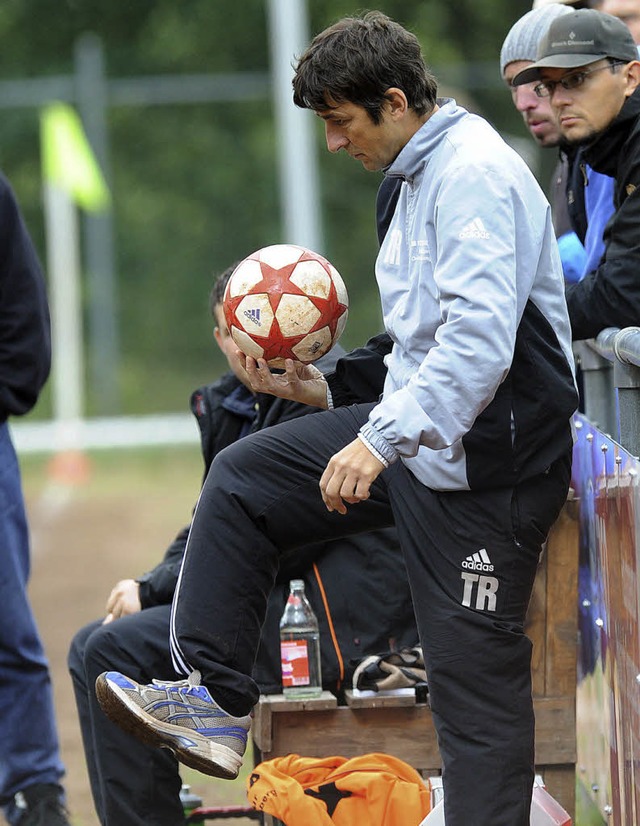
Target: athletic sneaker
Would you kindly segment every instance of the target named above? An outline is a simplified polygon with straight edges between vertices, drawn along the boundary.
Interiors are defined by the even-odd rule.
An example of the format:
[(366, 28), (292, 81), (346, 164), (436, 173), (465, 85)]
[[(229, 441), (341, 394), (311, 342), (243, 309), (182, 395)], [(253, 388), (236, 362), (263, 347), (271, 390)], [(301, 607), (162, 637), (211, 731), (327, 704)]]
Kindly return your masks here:
[(200, 674), (195, 670), (186, 681), (169, 682), (154, 680), (151, 684), (141, 685), (117, 672), (105, 672), (96, 679), (96, 692), (100, 705), (110, 719), (127, 731), (148, 744), (169, 749), (180, 762), (205, 774), (228, 779), (236, 778), (241, 767), (251, 721), (251, 716), (236, 718), (223, 711), (211, 697), (206, 687), (200, 685)]
[(23, 812), (17, 822), (18, 826), (70, 826), (67, 812), (62, 802), (62, 788), (56, 784), (41, 783), (32, 785), (17, 793), (14, 798), (14, 813)]

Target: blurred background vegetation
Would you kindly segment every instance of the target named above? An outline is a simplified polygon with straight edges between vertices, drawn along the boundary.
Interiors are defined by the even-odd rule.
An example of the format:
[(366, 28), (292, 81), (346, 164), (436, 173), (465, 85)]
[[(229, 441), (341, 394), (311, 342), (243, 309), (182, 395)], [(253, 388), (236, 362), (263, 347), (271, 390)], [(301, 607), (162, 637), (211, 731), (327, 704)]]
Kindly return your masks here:
[[(3, 57), (0, 79), (0, 166), (14, 186), (42, 260), (46, 264), (39, 137), (39, 107), (24, 97), (4, 94), (9, 82), (29, 79), (40, 96), (67, 81), (71, 99), (83, 80), (78, 74), (78, 48), (91, 33), (101, 47), (108, 87), (122, 79), (174, 78), (179, 91), (181, 78), (198, 75), (234, 76), (246, 72), (264, 92), (244, 100), (204, 103), (181, 101), (159, 105), (106, 97), (106, 174), (113, 198), (112, 225), (118, 360), (113, 382), (118, 391), (108, 399), (100, 391), (105, 382), (87, 357), (87, 415), (154, 413), (185, 410), (191, 389), (216, 377), (224, 366), (212, 343), (207, 301), (213, 274), (263, 245), (296, 240), (283, 237), (276, 156), (277, 142), (269, 83), (270, 63), (267, 0), (137, 0), (130, 2), (91, 0), (5, 0), (0, 6), (0, 35)], [(499, 76), (498, 54), (507, 29), (532, 5), (526, 0), (380, 0), (374, 5), (415, 32), (445, 94), (486, 117), (525, 154), (545, 188), (555, 153), (539, 156)], [(319, 162), (325, 253), (346, 279), (351, 299), (350, 320), (342, 342), (349, 349), (380, 330), (378, 299), (372, 272), (377, 246), (374, 222), (374, 201), (379, 179), (343, 154), (332, 158), (325, 149), (322, 125), (314, 125)], [(338, 18), (362, 10), (350, 0), (307, 0), (311, 35)], [(90, 337), (94, 319), (89, 312), (89, 286), (84, 282), (85, 336)], [(50, 416), (50, 393), (45, 393), (34, 415), (41, 419)]]

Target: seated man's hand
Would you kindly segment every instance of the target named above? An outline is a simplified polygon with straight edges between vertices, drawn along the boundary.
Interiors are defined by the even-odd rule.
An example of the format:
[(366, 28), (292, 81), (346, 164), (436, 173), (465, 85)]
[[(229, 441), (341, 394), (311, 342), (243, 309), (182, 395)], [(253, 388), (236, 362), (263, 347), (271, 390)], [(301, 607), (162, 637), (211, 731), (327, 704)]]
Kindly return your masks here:
[(244, 355), (244, 368), (248, 377), (252, 390), (257, 393), (265, 393), (317, 407), (327, 409), (327, 384), (322, 372), (312, 365), (286, 359), (284, 373), (273, 373), (263, 358), (257, 360)]
[(107, 614), (103, 622), (105, 624), (123, 616), (136, 613), (141, 610), (141, 605), (139, 595), (139, 583), (132, 579), (128, 579), (119, 581), (111, 592), (106, 604), (106, 610)]

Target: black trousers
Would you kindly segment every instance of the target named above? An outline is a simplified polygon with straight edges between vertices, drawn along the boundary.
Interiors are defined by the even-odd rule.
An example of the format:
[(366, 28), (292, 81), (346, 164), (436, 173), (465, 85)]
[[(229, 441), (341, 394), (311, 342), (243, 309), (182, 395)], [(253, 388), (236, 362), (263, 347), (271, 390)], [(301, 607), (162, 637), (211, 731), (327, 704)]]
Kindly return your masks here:
[(95, 680), (104, 670), (118, 670), (144, 684), (155, 678), (175, 680), (176, 675), (172, 667), (168, 644), (170, 605), (150, 608), (103, 626), (100, 621), (89, 624), (80, 630), (73, 639), (68, 658), (68, 664), (73, 683), (94, 805), (102, 826), (181, 826), (185, 822), (179, 795), (181, 784), (177, 762), (167, 750), (149, 747), (127, 733), (108, 719), (99, 706), (95, 694)]
[(370, 499), (349, 508), (346, 515), (326, 512), (317, 484), (330, 456), (352, 441), (372, 406), (357, 405), (291, 420), (241, 440), (218, 454), (207, 477), (194, 517), (172, 615), (172, 651), (177, 668), (187, 673), (196, 667), (218, 703), (231, 714), (247, 714), (259, 696), (251, 675), (267, 600), (282, 553), (305, 544), (396, 523), (409, 578), (427, 670), (432, 708), (442, 758), (446, 826), (528, 826), (534, 769), (534, 725), (530, 673), (531, 645), (522, 628), (542, 545), (565, 500), (570, 477), (570, 450), (543, 475), (519, 486), (476, 492), (436, 492), (424, 486), (399, 462), (384, 471), (372, 487)]

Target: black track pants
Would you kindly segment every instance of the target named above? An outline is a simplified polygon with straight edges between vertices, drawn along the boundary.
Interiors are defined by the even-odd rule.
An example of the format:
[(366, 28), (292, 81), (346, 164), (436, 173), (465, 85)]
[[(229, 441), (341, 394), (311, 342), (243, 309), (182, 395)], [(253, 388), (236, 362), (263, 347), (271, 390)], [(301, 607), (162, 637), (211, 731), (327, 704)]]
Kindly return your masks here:
[(565, 500), (570, 475), (570, 455), (561, 457), (547, 473), (518, 486), (477, 492), (436, 492), (424, 486), (399, 462), (380, 474), (367, 501), (350, 507), (346, 515), (326, 512), (317, 484), (329, 458), (354, 438), (372, 405), (358, 405), (304, 417), (266, 430), (239, 441), (216, 456), (196, 510), (172, 615), (172, 646), (176, 665), (186, 673), (196, 667), (219, 704), (232, 714), (246, 714), (257, 701), (258, 691), (250, 676), (267, 601), (281, 554), (311, 541), (320, 541), (395, 523), (407, 567), (430, 686), (432, 709), (443, 762), (447, 826), (528, 826), (534, 767), (534, 727), (530, 674), (531, 645), (522, 628), (543, 541)]
[(149, 608), (118, 619), (104, 626), (99, 620), (86, 626), (75, 635), (70, 648), (68, 663), (73, 683), (88, 771), (94, 803), (101, 826), (181, 826), (185, 820), (179, 796), (181, 784), (177, 761), (169, 751), (148, 746), (133, 737), (107, 718), (98, 704), (95, 692), (96, 677), (107, 669), (119, 671), (144, 684), (155, 678), (176, 680), (169, 652), (169, 629), (170, 605)]

